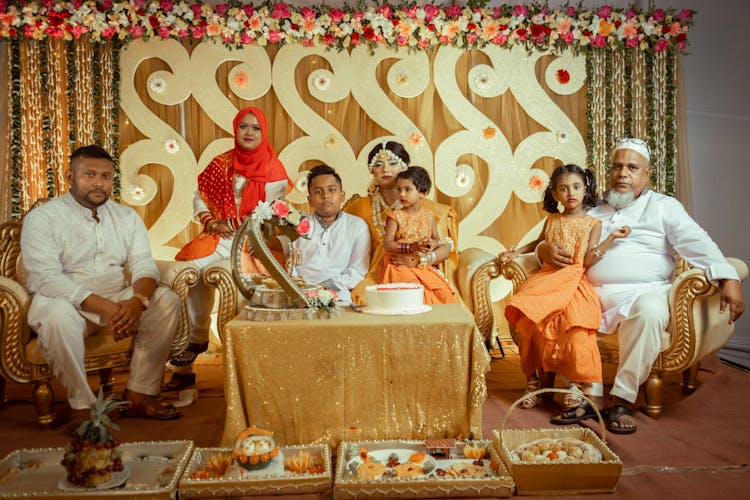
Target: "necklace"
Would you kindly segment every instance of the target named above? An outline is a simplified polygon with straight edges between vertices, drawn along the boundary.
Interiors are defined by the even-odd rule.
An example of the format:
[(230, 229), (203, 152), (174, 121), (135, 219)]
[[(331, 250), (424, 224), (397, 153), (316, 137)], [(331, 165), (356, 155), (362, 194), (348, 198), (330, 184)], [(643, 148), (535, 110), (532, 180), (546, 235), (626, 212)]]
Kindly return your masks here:
[(402, 208), (400, 201), (397, 198), (392, 205), (388, 206), (378, 186), (373, 183), (368, 190), (368, 195), (370, 199), (373, 218), (373, 223), (376, 232), (381, 240), (383, 240), (385, 228), (385, 218), (394, 211)]

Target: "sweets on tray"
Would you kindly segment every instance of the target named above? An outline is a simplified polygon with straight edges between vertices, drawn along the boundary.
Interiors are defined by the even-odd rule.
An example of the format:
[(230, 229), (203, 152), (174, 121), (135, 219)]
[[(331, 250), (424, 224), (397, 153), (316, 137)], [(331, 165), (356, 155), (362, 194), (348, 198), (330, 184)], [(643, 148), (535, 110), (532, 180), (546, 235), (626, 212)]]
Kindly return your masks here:
[(511, 457), (514, 462), (543, 463), (599, 463), (602, 459), (601, 452), (593, 445), (576, 438), (565, 437), (563, 438), (546, 438), (538, 439), (522, 445), (512, 451)]

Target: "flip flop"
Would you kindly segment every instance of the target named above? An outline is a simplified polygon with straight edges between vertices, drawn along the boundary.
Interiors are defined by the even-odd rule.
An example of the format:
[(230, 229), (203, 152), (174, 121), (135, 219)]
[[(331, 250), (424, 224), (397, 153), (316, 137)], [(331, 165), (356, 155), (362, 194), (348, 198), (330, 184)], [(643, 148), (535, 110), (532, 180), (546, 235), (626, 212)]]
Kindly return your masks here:
[(179, 411), (175, 409), (172, 404), (162, 404), (156, 397), (150, 396), (144, 396), (141, 400), (122, 411), (120, 416), (131, 418), (142, 418), (156, 420), (171, 420), (179, 418), (181, 415)]
[[(620, 426), (620, 417), (624, 415), (635, 417), (634, 413), (632, 409), (623, 405), (615, 404), (607, 410), (606, 417), (606, 427), (609, 432), (616, 434), (631, 434), (637, 431), (637, 427), (636, 426), (624, 428)], [(612, 424), (618, 424), (615, 426)]]
[[(578, 423), (584, 420), (595, 418), (598, 418), (595, 411), (588, 401), (584, 401), (578, 406), (564, 411), (557, 416), (552, 418), (550, 422), (556, 425), (565, 425)], [(584, 409), (584, 414), (577, 416), (577, 409)]]

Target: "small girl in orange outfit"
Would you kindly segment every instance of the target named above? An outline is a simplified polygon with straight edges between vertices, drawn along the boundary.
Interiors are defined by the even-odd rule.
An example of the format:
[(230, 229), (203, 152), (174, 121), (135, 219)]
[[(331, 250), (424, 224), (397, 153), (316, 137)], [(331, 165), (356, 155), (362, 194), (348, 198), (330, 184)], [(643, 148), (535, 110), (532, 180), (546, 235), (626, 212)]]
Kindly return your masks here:
[[(450, 246), (446, 243), (441, 243), (438, 234), (434, 215), (430, 210), (421, 208), (421, 201), (431, 188), (431, 181), (428, 173), (423, 167), (412, 166), (398, 174), (396, 184), (402, 208), (387, 216), (383, 246), (386, 253), (380, 273), (380, 283), (418, 283), (424, 286), (424, 304), (433, 304), (456, 303), (454, 293), (445, 277), (434, 264), (437, 259), (437, 252), (450, 253)], [(390, 257), (392, 253), (415, 254), (419, 256), (419, 264), (413, 267), (393, 264)]]
[[(498, 257), (504, 263), (521, 253), (532, 252), (542, 239), (566, 247), (573, 255), (573, 264), (558, 269), (544, 262), (541, 269), (527, 279), (505, 308), (505, 316), (516, 329), (522, 370), (527, 378), (527, 394), (539, 388), (541, 371), (558, 373), (571, 382), (571, 387), (591, 397), (599, 398), (603, 396), (601, 359), (596, 340), (596, 333), (601, 321), (600, 303), (594, 287), (585, 276), (585, 269), (596, 262), (616, 238), (626, 237), (631, 231), (627, 226), (612, 233), (600, 245), (601, 221), (585, 214), (585, 210), (599, 203), (594, 174), (576, 165), (565, 165), (555, 168), (544, 196), (544, 209), (550, 213), (539, 239), (517, 250), (512, 248)], [(577, 395), (566, 398), (567, 409), (551, 421), (556, 424), (575, 423), (595, 416), (594, 409)], [(527, 396), (520, 404), (520, 408), (532, 408), (540, 402), (538, 396)], [(557, 204), (563, 205), (564, 211), (559, 213)]]

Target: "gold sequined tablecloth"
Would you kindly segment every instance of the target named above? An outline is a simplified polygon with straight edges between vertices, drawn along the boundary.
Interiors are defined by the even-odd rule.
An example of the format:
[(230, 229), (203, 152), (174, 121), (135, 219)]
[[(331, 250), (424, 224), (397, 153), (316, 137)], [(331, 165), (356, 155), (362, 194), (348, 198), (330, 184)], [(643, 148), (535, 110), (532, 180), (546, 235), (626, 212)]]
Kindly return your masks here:
[(431, 312), (410, 316), (377, 316), (358, 313), (347, 308), (335, 319), (254, 322), (235, 318), (225, 326), (225, 393), (227, 408), (222, 446), (231, 446), (237, 434), (252, 424), (274, 431), (277, 442), (281, 445), (327, 443), (335, 450), (341, 440), (420, 439), (431, 437), (481, 437), (482, 406), (486, 396), (485, 374), (489, 369), (489, 357), (471, 316), (461, 304), (434, 305)]

